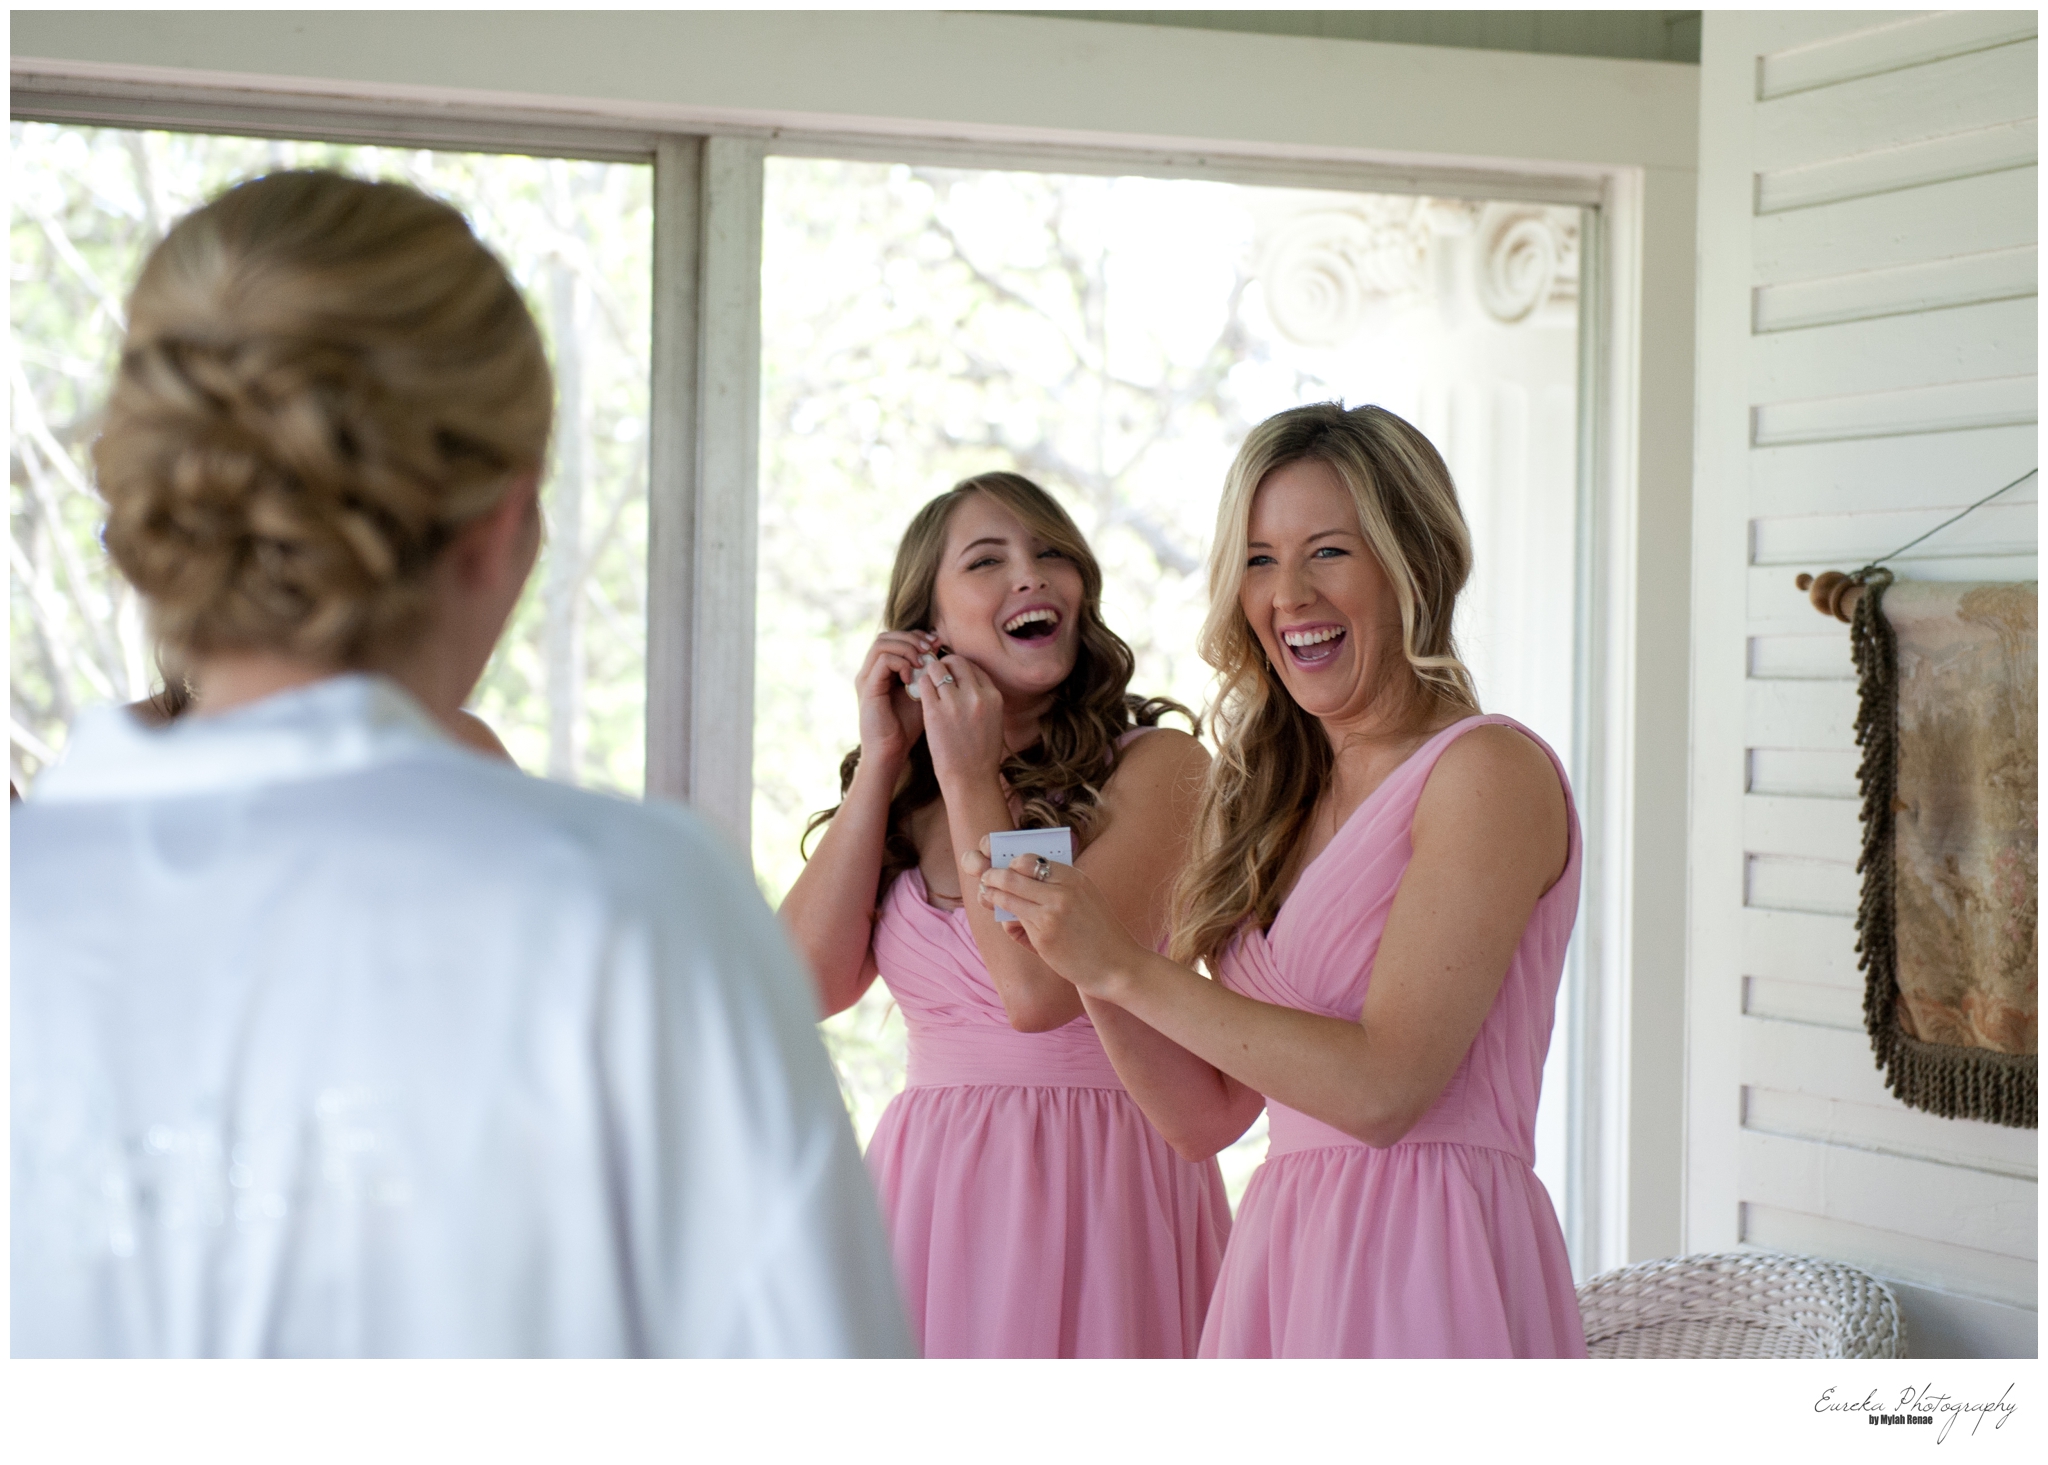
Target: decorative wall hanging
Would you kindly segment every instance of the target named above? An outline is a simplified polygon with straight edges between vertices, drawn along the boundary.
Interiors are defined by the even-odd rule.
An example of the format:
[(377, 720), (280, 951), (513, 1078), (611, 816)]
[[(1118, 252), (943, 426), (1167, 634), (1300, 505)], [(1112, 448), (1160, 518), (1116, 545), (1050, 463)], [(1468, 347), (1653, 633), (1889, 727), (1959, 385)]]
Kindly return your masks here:
[(1898, 582), (1875, 562), (1853, 573), (1798, 578), (1817, 606), (1849, 622), (1860, 693), (1857, 720), (1863, 812), (1858, 947), (1866, 977), (1864, 1020), (1890, 1092), (1909, 1105), (1944, 1116), (2037, 1128), (2037, 584)]

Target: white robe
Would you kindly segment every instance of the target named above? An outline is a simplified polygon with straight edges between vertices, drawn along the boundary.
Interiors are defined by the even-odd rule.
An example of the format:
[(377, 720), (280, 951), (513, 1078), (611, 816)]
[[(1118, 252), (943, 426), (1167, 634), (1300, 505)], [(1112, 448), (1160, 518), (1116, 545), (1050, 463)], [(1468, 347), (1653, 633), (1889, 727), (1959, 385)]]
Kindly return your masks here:
[(816, 1028), (811, 987), (752, 882), (691, 814), (552, 785), (457, 747), (390, 681), (353, 674), (154, 732), (112, 707), (91, 714), (12, 820), (12, 1348), (16, 1355), (612, 1356), (908, 1355), (911, 1349), (872, 1192)]

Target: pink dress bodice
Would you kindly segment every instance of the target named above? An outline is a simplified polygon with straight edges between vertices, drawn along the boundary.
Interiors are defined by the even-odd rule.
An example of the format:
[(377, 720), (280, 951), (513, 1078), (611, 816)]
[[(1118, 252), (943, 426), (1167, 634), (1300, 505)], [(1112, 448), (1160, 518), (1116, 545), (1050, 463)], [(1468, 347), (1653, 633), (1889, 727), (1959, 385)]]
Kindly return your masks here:
[(1112, 1089), (1124, 1089), (1086, 1014), (1051, 1032), (1023, 1033), (1012, 1028), (1002, 1001), (973, 936), (965, 910), (939, 908), (929, 901), (921, 872), (911, 868), (893, 883), (876, 926), (874, 951), (877, 965), (902, 1013), (908, 1033), (907, 1088), (996, 1083)]
[(1436, 734), (1376, 788), (1299, 878), (1268, 932), (1247, 927), (1218, 963), (1218, 980), (1241, 995), (1348, 1021), (1360, 1019), (1385, 923), (1412, 854), (1410, 831), (1422, 790), (1445, 748), (1476, 726), (1512, 726), (1544, 748), (1565, 787), (1570, 850), (1564, 871), (1537, 903), (1480, 1030), (1439, 1098), (1399, 1143), (1379, 1150), (1289, 1106), (1269, 1101), (1271, 1149), (1242, 1206), (1203, 1344), (1204, 1353), (1328, 1356), (1584, 1356), (1569, 1264), (1554, 1210), (1533, 1171), (1535, 1117), (1565, 953), (1577, 911), (1582, 845), (1564, 769), (1548, 746), (1510, 718), (1471, 717)]

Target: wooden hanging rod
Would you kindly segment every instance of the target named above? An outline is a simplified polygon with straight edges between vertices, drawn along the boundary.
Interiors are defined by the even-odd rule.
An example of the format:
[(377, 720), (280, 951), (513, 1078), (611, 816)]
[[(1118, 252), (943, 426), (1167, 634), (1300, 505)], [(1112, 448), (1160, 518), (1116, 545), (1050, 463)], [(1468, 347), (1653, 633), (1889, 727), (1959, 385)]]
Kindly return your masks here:
[(1798, 589), (1809, 592), (1809, 599), (1816, 609), (1845, 623), (1851, 621), (1856, 601), (1864, 587), (1842, 572), (1831, 570), (1816, 575), (1801, 572), (1794, 581)]

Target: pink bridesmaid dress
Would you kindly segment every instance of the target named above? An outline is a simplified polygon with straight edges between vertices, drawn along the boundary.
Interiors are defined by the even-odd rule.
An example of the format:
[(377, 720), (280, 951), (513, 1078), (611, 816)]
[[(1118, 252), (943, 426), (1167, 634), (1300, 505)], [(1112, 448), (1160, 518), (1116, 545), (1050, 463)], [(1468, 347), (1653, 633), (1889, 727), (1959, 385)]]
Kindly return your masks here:
[(1360, 1015), (1387, 915), (1411, 855), (1410, 829), (1423, 786), (1443, 751), (1462, 734), (1484, 725), (1512, 726), (1545, 749), (1565, 786), (1571, 852), (1564, 873), (1536, 905), (1495, 1000), (1469, 1051), (1435, 1104), (1398, 1144), (1375, 1149), (1299, 1111), (1269, 1101), (1271, 1147), (1240, 1207), (1201, 1345), (1203, 1357), (1585, 1357), (1586, 1349), (1567, 1252), (1550, 1197), (1532, 1170), (1534, 1123), (1557, 991), (1578, 901), (1582, 845), (1565, 770), (1546, 744), (1506, 716), (1470, 717), (1437, 734), (1377, 787), (1300, 877), (1267, 933), (1249, 927), (1224, 954), (1217, 974), (1227, 987), (1258, 1000), (1355, 1021)]
[(1189, 1357), (1195, 1353), (1230, 1226), (1229, 1207), (1216, 1162), (1189, 1163), (1168, 1146), (1124, 1089), (1086, 1015), (1054, 1031), (1027, 1034), (1012, 1029), (963, 911), (932, 906), (920, 872), (912, 868), (893, 882), (875, 928), (877, 967), (907, 1020), (908, 1086), (888, 1107), (868, 1148), (908, 1315), (928, 1357)]

